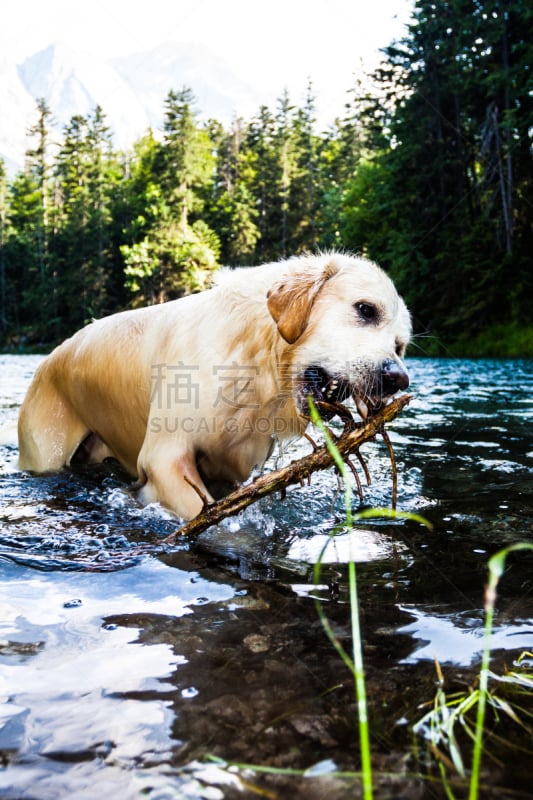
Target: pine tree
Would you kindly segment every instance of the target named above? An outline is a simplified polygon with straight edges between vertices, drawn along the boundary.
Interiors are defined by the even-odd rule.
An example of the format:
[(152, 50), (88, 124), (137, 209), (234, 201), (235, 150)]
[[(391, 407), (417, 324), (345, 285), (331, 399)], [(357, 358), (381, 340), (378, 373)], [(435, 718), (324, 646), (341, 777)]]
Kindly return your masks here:
[(154, 146), (151, 151), (154, 174), (150, 181), (151, 223), (147, 224), (144, 214), (137, 216), (137, 222), (143, 221), (144, 237), (122, 245), (120, 249), (123, 257), (126, 289), (132, 294), (134, 304), (161, 302), (205, 287), (210, 273), (218, 267), (219, 247), (218, 237), (200, 217), (204, 204), (204, 194), (214, 178), (213, 145), (208, 132), (197, 123), (193, 95), (190, 89), (184, 89), (179, 92), (169, 91), (165, 104), (164, 140), (161, 146)]
[(0, 157), (0, 329), (3, 338), (6, 336), (10, 327), (9, 320), (9, 314), (7, 300), (8, 289), (7, 268), (7, 195), (8, 190), (7, 175), (4, 161)]
[(178, 92), (170, 90), (165, 101), (165, 112), (162, 185), (167, 193), (167, 203), (171, 209), (176, 209), (180, 216), (183, 231), (186, 231), (190, 213), (199, 209), (198, 191), (204, 188), (211, 181), (214, 167), (211, 142), (207, 132), (198, 126), (194, 109), (195, 99), (192, 91), (187, 87)]
[(111, 134), (101, 108), (97, 106), (94, 112), (86, 117), (75, 115), (66, 127), (64, 141), (59, 153), (56, 165), (55, 211), (57, 232), (57, 272), (60, 285), (60, 301), (64, 309), (64, 321), (70, 329), (112, 310), (109, 294), (109, 286), (117, 282), (115, 272), (121, 268), (118, 244), (112, 244), (113, 204), (116, 204), (117, 184), (121, 178), (119, 164), (113, 152)]
[(297, 210), (298, 221), (292, 234), (293, 247), (297, 251), (304, 249), (312, 250), (316, 248), (318, 234), (317, 223), (317, 200), (319, 175), (318, 166), (319, 140), (314, 130), (316, 121), (315, 110), (316, 100), (311, 82), (309, 82), (304, 108), (297, 110), (296, 118), (294, 123), (297, 146), (297, 177), (293, 191), (293, 203)]
[(506, 295), (504, 316), (508, 321), (526, 313), (513, 287), (520, 286), (522, 298), (531, 284), (531, 226), (523, 223), (532, 216), (520, 199), (531, 185), (531, 159), (524, 156), (528, 141), (526, 131), (532, 120), (526, 61), (531, 52), (532, 12), (521, 0), (507, 2), (448, 0), (438, 5), (428, 0), (417, 0), (415, 18), (405, 39), (386, 49), (387, 61), (377, 77), (392, 100), (392, 113), (380, 120), (382, 137), (390, 143), (372, 153), (362, 175), (356, 175), (348, 189), (343, 217), (344, 241), (350, 246), (364, 246), (370, 255), (388, 265), (411, 306), (419, 325), (451, 340), (465, 330), (476, 331), (502, 318), (502, 286)]
[(212, 202), (209, 204), (208, 219), (220, 236), (222, 261), (232, 265), (253, 263), (255, 247), (260, 235), (259, 229), (256, 223), (259, 215), (256, 199), (253, 194), (253, 184), (256, 173), (253, 154), (246, 146), (246, 140), (248, 127), (242, 119), (235, 119), (229, 131), (225, 132), (221, 126), (217, 126), (217, 130), (212, 132), (211, 138), (215, 143), (217, 151), (215, 184)]
[(252, 119), (246, 133), (244, 146), (249, 155), (249, 163), (253, 171), (250, 188), (251, 194), (255, 197), (257, 206), (257, 224), (259, 235), (255, 257), (255, 261), (266, 261), (280, 256), (280, 214), (278, 185), (279, 187), (279, 163), (275, 146), (276, 124), (274, 116), (266, 106), (261, 106), (258, 116)]
[(28, 135), (36, 140), (35, 146), (26, 152), (26, 168), (34, 177), (39, 194), (40, 202), (40, 221), (36, 233), (38, 240), (38, 255), (41, 278), (44, 286), (46, 279), (49, 243), (49, 176), (50, 166), (49, 162), (50, 126), (52, 119), (52, 114), (45, 100), (40, 98), (37, 102), (38, 120), (29, 130)]
[(9, 186), (8, 201), (8, 231), (6, 245), (6, 282), (12, 286), (12, 291), (9, 316), (14, 317), (17, 322), (27, 330), (25, 334), (30, 340), (45, 341), (51, 334), (48, 321), (50, 317), (49, 289), (43, 269), (42, 255), (42, 210), (40, 189), (35, 178), (28, 170), (18, 172)]
[[(355, 175), (362, 157), (362, 131), (363, 125), (360, 119), (361, 110), (347, 106), (344, 118), (335, 120), (332, 126), (317, 145), (317, 213), (316, 218), (317, 238), (320, 246), (325, 249), (338, 247), (348, 243), (342, 235), (343, 213), (348, 188)], [(354, 244), (351, 240), (350, 245), (358, 252), (361, 248), (361, 243)]]

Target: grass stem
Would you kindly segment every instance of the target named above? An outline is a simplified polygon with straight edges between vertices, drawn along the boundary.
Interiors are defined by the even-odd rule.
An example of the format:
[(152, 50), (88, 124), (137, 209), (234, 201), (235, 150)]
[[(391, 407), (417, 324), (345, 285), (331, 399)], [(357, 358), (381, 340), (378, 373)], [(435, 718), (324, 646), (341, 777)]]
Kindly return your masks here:
[[(363, 792), (363, 800), (373, 800), (373, 788), (370, 743), (370, 738), (362, 647), (355, 561), (350, 555), (348, 566), (351, 629), (352, 633), (352, 660), (345, 652), (337, 638), (334, 636), (330, 625), (324, 626), (327, 633), (338, 652), (344, 652), (343, 659), (353, 674), (357, 701), (359, 738)], [(324, 437), (327, 447), (333, 458), (344, 483), (344, 498), (346, 522), (348, 528), (351, 532), (354, 520), (352, 509), (352, 491), (347, 472), (347, 467), (330, 434), (323, 422), (310, 397), (309, 401), (312, 421), (321, 431)], [(325, 615), (318, 601), (320, 619), (324, 625)]]
[(485, 611), (484, 644), (480, 673), (479, 692), (473, 750), (469, 794), (469, 800), (477, 800), (479, 795), (479, 782), (483, 742), (483, 736), (488, 689), (491, 639), (493, 624), (497, 585), (504, 571), (506, 559), (509, 553), (521, 550), (533, 550), (533, 543), (517, 543), (501, 550), (489, 559), (489, 578), (485, 593)]

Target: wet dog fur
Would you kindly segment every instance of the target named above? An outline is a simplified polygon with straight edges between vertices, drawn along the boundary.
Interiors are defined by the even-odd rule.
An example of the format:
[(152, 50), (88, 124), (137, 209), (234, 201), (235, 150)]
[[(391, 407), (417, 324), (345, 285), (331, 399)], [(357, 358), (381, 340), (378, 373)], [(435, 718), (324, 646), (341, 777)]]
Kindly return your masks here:
[(257, 267), (222, 271), (211, 289), (167, 303), (118, 313), (89, 324), (54, 350), (38, 368), (19, 415), (19, 467), (37, 473), (56, 471), (82, 456), (92, 463), (114, 456), (137, 481), (139, 499), (144, 503), (158, 502), (184, 520), (193, 518), (203, 509), (200, 494), (212, 499), (206, 484), (213, 480), (243, 482), (270, 454), (273, 440), (300, 436), (307, 426), (307, 397), (337, 401), (353, 394), (361, 413), (409, 385), (403, 357), (411, 332), (409, 313), (390, 279), (377, 265), (363, 258), (337, 253), (298, 257)]

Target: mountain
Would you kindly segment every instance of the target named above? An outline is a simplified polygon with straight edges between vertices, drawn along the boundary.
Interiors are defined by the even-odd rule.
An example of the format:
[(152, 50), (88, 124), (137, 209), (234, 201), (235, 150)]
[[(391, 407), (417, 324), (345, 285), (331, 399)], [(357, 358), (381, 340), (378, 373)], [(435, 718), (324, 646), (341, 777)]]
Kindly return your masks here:
[(118, 58), (108, 62), (78, 51), (62, 43), (55, 43), (32, 55), (17, 66), (6, 57), (0, 57), (0, 157), (4, 159), (10, 173), (23, 165), (24, 153), (28, 147), (27, 130), (36, 120), (36, 100), (45, 99), (53, 115), (55, 128), (58, 136), (74, 114), (87, 115), (100, 105), (113, 132), (115, 145), (122, 148), (130, 145), (150, 127), (156, 130), (163, 128), (164, 100), (170, 89), (178, 90), (186, 86), (192, 89), (198, 101), (198, 112), (202, 118), (214, 117), (227, 124), (234, 115), (250, 116), (259, 107), (259, 101), (252, 89), (229, 69), (223, 60), (215, 56), (203, 45), (166, 43), (148, 52)]
[(45, 98), (59, 128), (62, 129), (74, 114), (86, 115), (93, 111), (97, 103), (102, 107), (115, 136), (115, 143), (120, 147), (126, 146), (132, 139), (148, 127), (148, 118), (140, 102), (128, 85), (111, 66), (79, 51), (75, 51), (63, 43), (52, 45), (25, 60), (18, 68), (18, 73), (25, 88), (34, 99)]
[(213, 117), (226, 124), (236, 115), (249, 116), (258, 110), (259, 100), (254, 91), (246, 82), (232, 72), (221, 58), (215, 56), (206, 46), (195, 44), (176, 44), (167, 42), (150, 51), (115, 59), (111, 63), (141, 102), (149, 117), (151, 126), (157, 129), (162, 125), (164, 100), (170, 89), (178, 90), (186, 86), (192, 88), (198, 101), (198, 109), (202, 117)]
[(7, 169), (11, 173), (23, 163), (25, 149), (25, 135), (30, 123), (32, 113), (35, 109), (35, 102), (24, 86), (17, 72), (16, 65), (4, 56), (0, 55), (0, 156), (4, 159)]

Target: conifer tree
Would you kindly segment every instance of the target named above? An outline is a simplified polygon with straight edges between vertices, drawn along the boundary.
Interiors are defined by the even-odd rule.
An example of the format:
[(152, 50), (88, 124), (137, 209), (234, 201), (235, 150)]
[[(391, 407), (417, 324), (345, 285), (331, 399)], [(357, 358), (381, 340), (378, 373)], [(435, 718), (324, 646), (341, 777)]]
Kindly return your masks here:
[(531, 54), (533, 12), (522, 0), (463, 2), (452, 0), (436, 4), (427, 0), (417, 0), (414, 20), (405, 39), (386, 49), (387, 60), (377, 78), (392, 91), (393, 111), (380, 130), (389, 144), (372, 154), (363, 173), (355, 176), (347, 190), (343, 223), (344, 241), (350, 246), (364, 246), (369, 254), (387, 264), (413, 310), (419, 325), (450, 341), (466, 329), (476, 332), (498, 319), (526, 318), (527, 310), (518, 297), (526, 297), (532, 281), (531, 228), (522, 223), (531, 218), (522, 201), (531, 185), (532, 159), (525, 157), (528, 139), (526, 128), (532, 121), (532, 103), (526, 61)]
[(213, 131), (212, 136), (217, 148), (215, 188), (213, 202), (210, 206), (209, 218), (219, 234), (221, 242), (221, 255), (223, 262), (233, 265), (253, 263), (255, 247), (260, 235), (257, 221), (259, 214), (255, 197), (253, 193), (253, 182), (255, 177), (254, 156), (251, 150), (246, 147), (247, 125), (242, 119), (235, 119), (227, 133), (219, 126), (217, 132)]
[(6, 249), (7, 251), (7, 193), (8, 189), (7, 174), (4, 161), (0, 157), (0, 330), (3, 336), (7, 334), (9, 327), (9, 323), (7, 297), (8, 289)]
[(50, 166), (49, 162), (50, 128), (52, 114), (45, 100), (41, 98), (37, 102), (38, 119), (34, 125), (30, 127), (28, 134), (35, 142), (34, 147), (27, 150), (26, 155), (26, 168), (34, 177), (39, 194), (40, 204), (40, 221), (36, 233), (38, 244), (38, 255), (40, 274), (44, 285), (46, 278), (48, 254), (49, 216), (49, 176)]
[(124, 260), (125, 286), (133, 296), (134, 304), (161, 302), (205, 287), (210, 273), (218, 267), (219, 245), (218, 237), (200, 217), (203, 206), (203, 194), (213, 178), (213, 145), (207, 131), (198, 124), (194, 107), (194, 94), (186, 88), (178, 92), (170, 91), (165, 102), (164, 140), (161, 147), (155, 147), (153, 163), (155, 174), (152, 197), (156, 200), (152, 224), (145, 227), (145, 237), (130, 244), (123, 244), (120, 249)]

